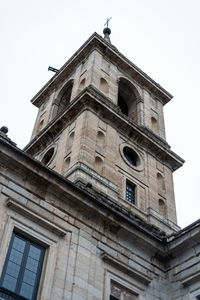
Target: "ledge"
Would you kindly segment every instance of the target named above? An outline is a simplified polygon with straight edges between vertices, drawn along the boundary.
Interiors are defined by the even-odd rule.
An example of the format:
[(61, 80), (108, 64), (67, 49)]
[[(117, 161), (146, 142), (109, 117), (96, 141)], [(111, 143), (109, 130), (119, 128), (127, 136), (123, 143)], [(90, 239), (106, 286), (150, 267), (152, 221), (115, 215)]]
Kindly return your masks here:
[(142, 282), (147, 285), (152, 281), (152, 277), (149, 276), (142, 273), (135, 269), (131, 267), (126, 264), (123, 263), (116, 259), (112, 256), (106, 253), (104, 253), (103, 252), (102, 257), (103, 260), (115, 265), (120, 269), (121, 269), (131, 276), (133, 276), (139, 280), (141, 282)]
[(67, 171), (64, 177), (69, 178), (70, 176), (71, 175), (77, 171), (81, 171), (89, 176), (92, 180), (93, 181), (95, 180), (102, 185), (111, 190), (117, 195), (119, 195), (119, 193), (117, 185), (112, 182), (105, 177), (104, 177), (96, 172), (96, 171), (92, 169), (85, 164), (81, 162), (78, 162), (74, 165), (68, 170)]
[(152, 133), (149, 137), (149, 131), (138, 125), (128, 118), (118, 110), (117, 106), (110, 101), (100, 92), (96, 88), (91, 85), (89, 85), (78, 94), (68, 106), (54, 119), (36, 136), (30, 142), (23, 150), (34, 156), (40, 149), (41, 140), (44, 147), (49, 145), (52, 141), (58, 135), (62, 128), (66, 127), (69, 121), (74, 119), (74, 116), (78, 116), (84, 111), (89, 110), (96, 113), (97, 111), (101, 112), (101, 116), (108, 120), (108, 122), (112, 122), (117, 130), (121, 129), (123, 133), (125, 132), (130, 135), (135, 141), (139, 141), (141, 146), (148, 149), (150, 151), (158, 158), (166, 164), (173, 171), (174, 171), (184, 164), (184, 160), (169, 149), (169, 145)]
[(51, 231), (59, 236), (63, 237), (64, 236), (67, 234), (67, 231), (49, 221), (44, 219), (37, 214), (24, 207), (18, 203), (13, 200), (9, 199), (8, 201), (7, 199), (6, 205), (11, 209), (32, 220), (36, 222), (40, 225)]
[(175, 222), (171, 221), (168, 219), (167, 219), (161, 215), (153, 209), (149, 207), (148, 210), (148, 214), (149, 218), (153, 218), (157, 220), (159, 222), (169, 230), (172, 232), (171, 234), (175, 233), (173, 232), (177, 232), (181, 229), (180, 228)]
[(187, 286), (193, 284), (198, 281), (200, 280), (200, 271), (198, 271), (194, 273), (189, 276), (182, 278), (181, 283), (182, 285)]

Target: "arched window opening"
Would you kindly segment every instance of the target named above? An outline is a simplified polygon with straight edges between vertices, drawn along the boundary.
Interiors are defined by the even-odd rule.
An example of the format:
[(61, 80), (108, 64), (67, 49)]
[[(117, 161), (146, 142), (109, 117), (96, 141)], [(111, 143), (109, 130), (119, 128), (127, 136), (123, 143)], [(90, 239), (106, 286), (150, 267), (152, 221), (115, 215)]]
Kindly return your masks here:
[(166, 206), (165, 202), (161, 199), (159, 199), (158, 204), (159, 208), (159, 212), (162, 216), (166, 217)]
[(85, 78), (83, 78), (80, 83), (79, 86), (78, 92), (79, 91), (80, 92), (85, 86), (85, 80), (86, 82)]
[(156, 132), (157, 134), (158, 132), (158, 123), (156, 118), (152, 117), (151, 118), (151, 126), (152, 130)]
[(105, 136), (103, 132), (99, 131), (97, 133), (97, 145), (102, 146), (100, 147), (104, 147), (105, 143)]
[(118, 105), (123, 113), (131, 118), (136, 122), (137, 122), (137, 99), (139, 98), (139, 94), (135, 87), (127, 80), (123, 78), (121, 78), (119, 82), (118, 91)]
[(163, 192), (165, 193), (165, 185), (163, 176), (159, 173), (157, 173), (157, 180), (158, 192), (164, 193)]
[(97, 173), (102, 174), (103, 170), (103, 160), (98, 156), (96, 156), (95, 159), (95, 168), (96, 172), (99, 172)]
[(66, 107), (69, 103), (70, 102), (71, 94), (73, 86), (73, 82), (72, 80), (66, 84), (64, 91), (60, 98), (60, 100), (58, 106), (57, 114), (58, 114), (66, 108)]
[(100, 90), (105, 93), (107, 94), (109, 90), (109, 87), (107, 81), (103, 78), (101, 78), (100, 81)]
[(52, 159), (55, 151), (55, 148), (53, 147), (49, 149), (45, 154), (42, 159), (42, 163), (45, 163), (43, 164), (48, 165)]

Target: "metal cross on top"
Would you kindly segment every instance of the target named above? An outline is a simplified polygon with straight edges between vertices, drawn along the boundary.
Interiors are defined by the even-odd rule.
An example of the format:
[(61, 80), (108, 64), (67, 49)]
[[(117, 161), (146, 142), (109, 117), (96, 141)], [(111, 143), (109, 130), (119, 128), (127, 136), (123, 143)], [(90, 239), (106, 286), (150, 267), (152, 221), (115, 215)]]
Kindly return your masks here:
[(105, 24), (103, 25), (107, 27), (108, 27), (108, 24), (112, 17), (108, 18), (110, 19), (107, 18), (107, 20)]

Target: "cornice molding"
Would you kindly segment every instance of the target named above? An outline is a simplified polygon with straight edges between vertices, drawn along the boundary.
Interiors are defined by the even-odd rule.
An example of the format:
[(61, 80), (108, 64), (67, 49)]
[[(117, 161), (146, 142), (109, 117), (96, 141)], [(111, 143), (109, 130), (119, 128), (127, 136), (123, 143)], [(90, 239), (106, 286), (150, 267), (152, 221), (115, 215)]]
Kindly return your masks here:
[(60, 69), (42, 88), (32, 99), (31, 101), (35, 106), (40, 107), (44, 100), (54, 89), (58, 84), (72, 73), (74, 69), (74, 67), (83, 61), (92, 51), (96, 50), (100, 51), (103, 55), (109, 59), (123, 71), (133, 78), (136, 78), (139, 84), (145, 87), (156, 97), (162, 100), (163, 104), (165, 104), (171, 100), (174, 97), (169, 93), (150, 77), (127, 58), (121, 53), (112, 44), (108, 44), (101, 36), (96, 33), (94, 33), (74, 54)]
[(172, 151), (170, 150), (170, 146), (162, 139), (146, 128), (138, 125), (131, 119), (123, 114), (120, 110), (118, 106), (113, 103), (102, 93), (97, 89), (91, 85), (82, 90), (81, 92), (66, 108), (41, 131), (24, 149), (28, 154), (34, 155), (41, 150), (40, 146), (46, 147), (66, 126), (76, 118), (85, 110), (90, 110), (114, 126), (121, 134), (127, 134), (143, 147), (166, 164), (173, 172), (184, 164), (184, 160)]
[[(34, 221), (50, 231), (53, 232), (59, 236), (63, 237), (64, 236), (67, 234), (67, 231), (63, 229), (59, 226), (49, 221), (43, 217), (32, 211), (31, 210), (30, 208), (27, 208), (22, 205), (18, 203), (13, 199), (8, 199), (6, 203), (7, 206), (11, 209), (15, 211), (20, 213), (21, 215), (25, 216), (30, 219)], [(39, 210), (39, 207), (38, 208)]]

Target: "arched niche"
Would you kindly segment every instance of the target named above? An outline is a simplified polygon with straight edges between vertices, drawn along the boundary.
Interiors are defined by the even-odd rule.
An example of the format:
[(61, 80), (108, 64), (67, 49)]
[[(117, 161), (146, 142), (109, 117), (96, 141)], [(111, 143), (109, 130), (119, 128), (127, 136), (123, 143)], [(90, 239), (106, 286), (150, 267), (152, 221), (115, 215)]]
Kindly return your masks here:
[(163, 199), (159, 199), (158, 202), (159, 213), (163, 216), (166, 217), (166, 205)]
[(73, 143), (74, 139), (74, 131), (69, 134), (68, 143), (68, 147), (71, 147)]
[(80, 81), (78, 91), (79, 93), (85, 86), (86, 79), (84, 78)]
[(98, 146), (104, 147), (105, 143), (105, 136), (103, 132), (102, 131), (98, 131), (97, 134), (97, 145), (100, 145)]
[(55, 117), (65, 109), (69, 103), (71, 98), (71, 96), (73, 85), (73, 80), (69, 80), (63, 88), (54, 102), (53, 111), (53, 117)]
[(44, 126), (44, 119), (40, 120), (37, 131), (38, 134), (43, 128)]
[(159, 173), (157, 173), (157, 179), (158, 193), (165, 193), (165, 184), (163, 176)]
[(118, 105), (123, 113), (131, 118), (136, 122), (137, 122), (137, 101), (140, 97), (140, 96), (137, 90), (133, 84), (126, 79), (125, 78), (121, 78), (119, 79), (118, 90)]
[(68, 169), (70, 165), (71, 157), (67, 157), (64, 162), (65, 170), (67, 170)]
[(151, 128), (154, 132), (158, 133), (158, 122), (156, 118), (152, 117), (151, 118)]
[(106, 94), (108, 93), (109, 89), (109, 87), (107, 81), (103, 78), (101, 78), (100, 81), (100, 90)]
[(103, 162), (102, 158), (101, 158), (98, 156), (96, 156), (95, 159), (95, 169), (97, 173), (102, 174), (103, 170)]

